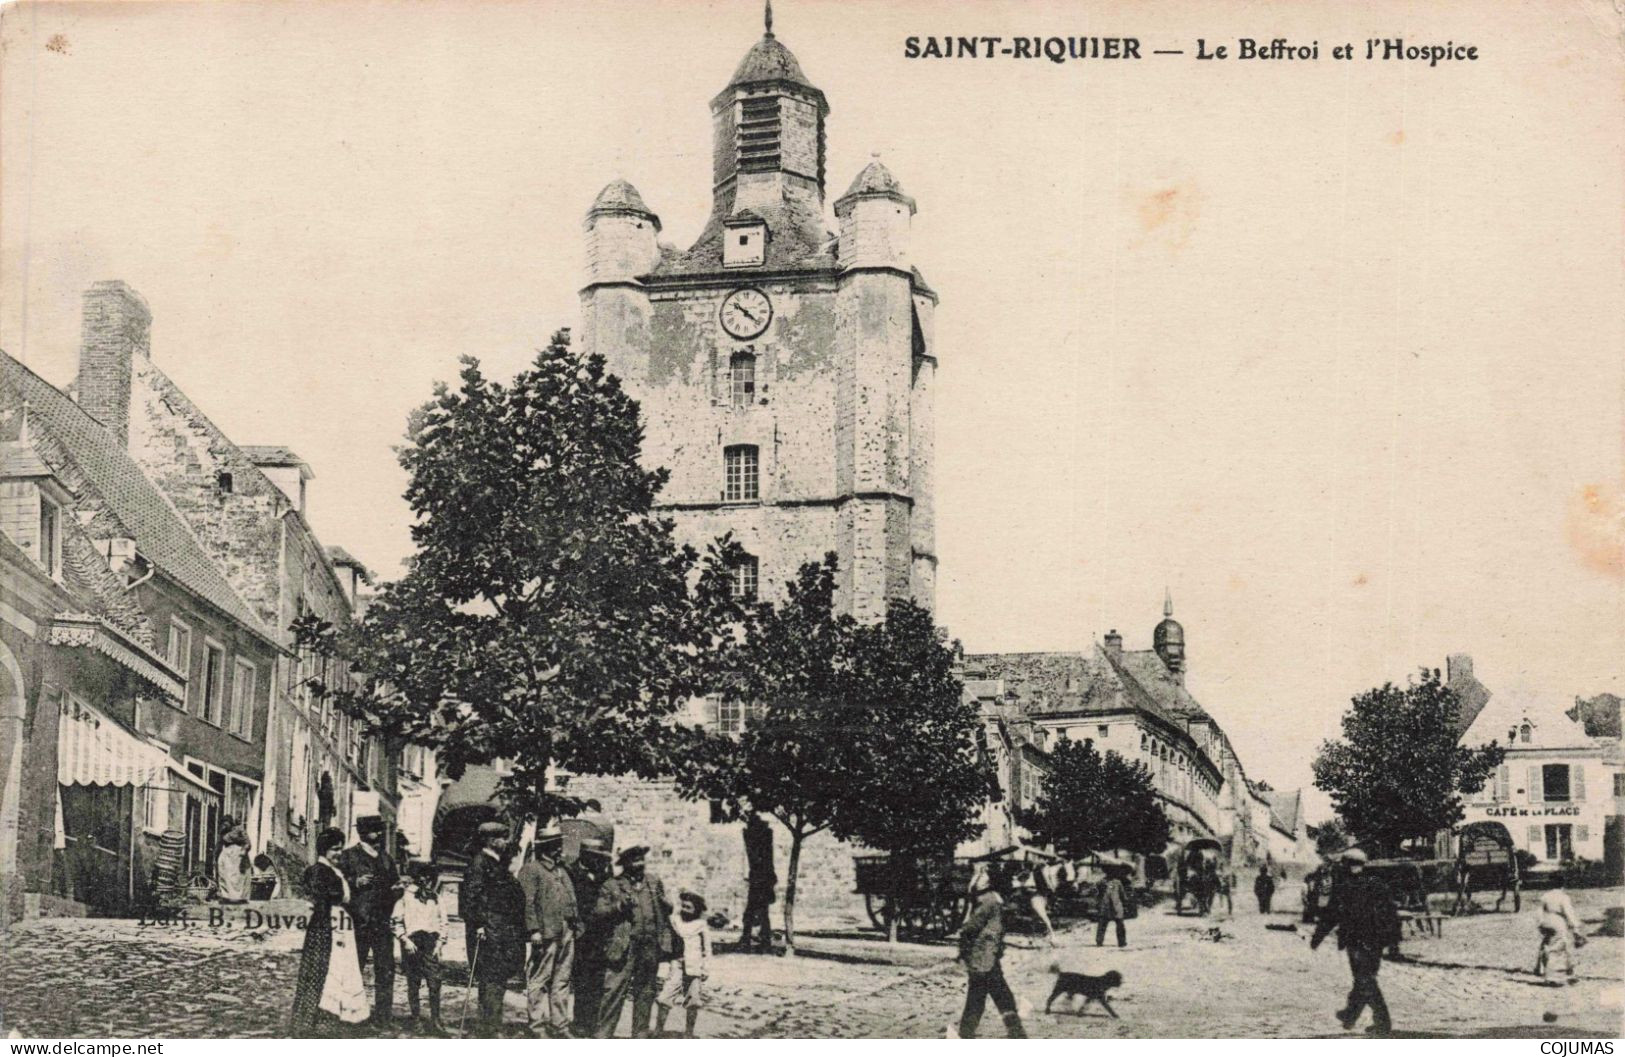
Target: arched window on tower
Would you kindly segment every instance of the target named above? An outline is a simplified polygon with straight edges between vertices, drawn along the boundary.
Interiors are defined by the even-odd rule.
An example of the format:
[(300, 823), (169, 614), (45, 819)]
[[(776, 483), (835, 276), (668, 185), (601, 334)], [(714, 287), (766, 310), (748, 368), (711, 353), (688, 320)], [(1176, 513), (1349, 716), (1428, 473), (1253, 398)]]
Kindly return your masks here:
[(1520, 742), (1527, 744), (1531, 742), (1532, 734), (1532, 727), (1528, 722), (1524, 722), (1519, 729), (1519, 738)]
[(756, 355), (746, 352), (734, 352), (730, 358), (729, 373), (732, 407), (749, 407), (754, 403), (756, 390)]
[(725, 448), (725, 482), (724, 499), (728, 502), (753, 501), (759, 499), (758, 447), (752, 445), (738, 445)]

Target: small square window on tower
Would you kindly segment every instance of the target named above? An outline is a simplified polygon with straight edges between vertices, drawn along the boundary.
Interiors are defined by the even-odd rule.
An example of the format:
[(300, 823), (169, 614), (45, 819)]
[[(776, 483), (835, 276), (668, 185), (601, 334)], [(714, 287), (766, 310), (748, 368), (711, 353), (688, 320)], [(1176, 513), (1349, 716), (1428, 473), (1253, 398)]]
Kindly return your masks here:
[(769, 236), (765, 220), (749, 210), (741, 210), (724, 220), (723, 263), (725, 267), (740, 267), (759, 266), (765, 263), (767, 243)]

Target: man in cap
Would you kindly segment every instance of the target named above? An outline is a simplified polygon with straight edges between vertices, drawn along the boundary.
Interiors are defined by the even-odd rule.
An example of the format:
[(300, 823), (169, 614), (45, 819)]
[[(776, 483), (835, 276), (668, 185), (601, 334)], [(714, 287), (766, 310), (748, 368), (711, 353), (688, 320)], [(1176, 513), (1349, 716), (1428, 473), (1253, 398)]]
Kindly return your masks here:
[(1002, 1016), (1009, 1038), (1026, 1038), (1016, 1002), (1002, 971), (1002, 957), (1004, 950), (1003, 900), (991, 870), (985, 868), (973, 877), (970, 893), (974, 905), (961, 928), (959, 938), (959, 961), (967, 972), (967, 992), (965, 1005), (957, 1029), (959, 1038), (974, 1038), (987, 1002), (990, 996)]
[(612, 875), (612, 861), (605, 841), (595, 837), (583, 837), (580, 842), (577, 857), (566, 866), (574, 887), (577, 906), (582, 918), (582, 930), (576, 942), (572, 984), (574, 1008), (573, 1031), (579, 1037), (592, 1037), (597, 1035), (605, 969), (603, 951), (610, 929), (593, 914), (602, 888)]
[(493, 1038), (500, 1032), (507, 981), (523, 967), (526, 935), (524, 891), (509, 869), (509, 828), (501, 822), (485, 822), (478, 829), (479, 848), (466, 868), (458, 905), (465, 924), (465, 937), (472, 978), (478, 982), (479, 1034)]
[(659, 962), (672, 951), (669, 918), (674, 906), (667, 900), (661, 879), (646, 872), (647, 847), (637, 846), (623, 851), (617, 860), (622, 874), (603, 885), (594, 914), (608, 929), (603, 958), (607, 969), (599, 1021), (598, 1037), (612, 1038), (628, 995), (632, 1000), (632, 1038), (648, 1038), (651, 1018), (658, 989)]
[(379, 816), (373, 815), (356, 819), (357, 843), (340, 853), (338, 865), (349, 885), (351, 898), (348, 909), (354, 923), (354, 936), (359, 964), (364, 972), (369, 961), (373, 963), (374, 997), (370, 1022), (376, 1026), (387, 1023), (391, 1017), (395, 974), (394, 940), (391, 927), (393, 907), (404, 889), (396, 863), (384, 849), (385, 824)]
[(576, 938), (581, 930), (574, 884), (560, 862), (564, 834), (552, 826), (537, 833), (531, 859), (521, 869), (517, 878), (525, 893), (525, 918), (531, 947), (525, 973), (529, 1027), (532, 1034), (560, 1038), (570, 1038), (572, 978)]
[(1400, 924), (1394, 901), (1384, 882), (1366, 872), (1367, 854), (1356, 847), (1342, 854), (1344, 873), (1333, 886), (1329, 904), (1321, 914), (1310, 944), (1314, 950), (1335, 927), (1338, 933), (1338, 947), (1347, 951), (1353, 982), (1345, 1007), (1335, 1014), (1345, 1029), (1352, 1029), (1367, 1004), (1371, 1007), (1373, 1019), (1369, 1034), (1388, 1034), (1392, 1027), (1389, 1012), (1377, 979), (1384, 949), (1399, 942)]

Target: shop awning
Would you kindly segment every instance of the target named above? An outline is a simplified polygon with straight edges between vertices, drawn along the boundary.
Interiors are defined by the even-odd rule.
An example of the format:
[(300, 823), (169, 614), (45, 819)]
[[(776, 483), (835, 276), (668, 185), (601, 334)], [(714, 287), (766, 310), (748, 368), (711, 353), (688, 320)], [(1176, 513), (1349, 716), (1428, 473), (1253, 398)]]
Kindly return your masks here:
[(57, 615), (49, 630), (48, 641), (55, 646), (90, 648), (101, 652), (140, 677), (173, 700), (184, 700), (184, 677), (169, 667), (168, 663), (148, 649), (133, 641), (105, 620), (90, 614), (65, 613)]
[(185, 783), (184, 787), (213, 799), (221, 796), (203, 780), (187, 771), (161, 747), (138, 737), (98, 710), (65, 696), (60, 711), (58, 731), (58, 782), (62, 785), (97, 785), (174, 788), (176, 778)]

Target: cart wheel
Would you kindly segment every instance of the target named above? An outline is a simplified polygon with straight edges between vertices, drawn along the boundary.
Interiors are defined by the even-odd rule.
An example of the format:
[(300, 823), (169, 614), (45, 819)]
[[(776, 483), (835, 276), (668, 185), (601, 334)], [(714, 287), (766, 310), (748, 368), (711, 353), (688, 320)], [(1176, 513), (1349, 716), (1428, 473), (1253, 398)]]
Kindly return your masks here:
[(865, 900), (866, 912), (874, 927), (882, 931), (887, 931), (890, 918), (890, 909), (887, 897), (883, 894), (865, 893)]

